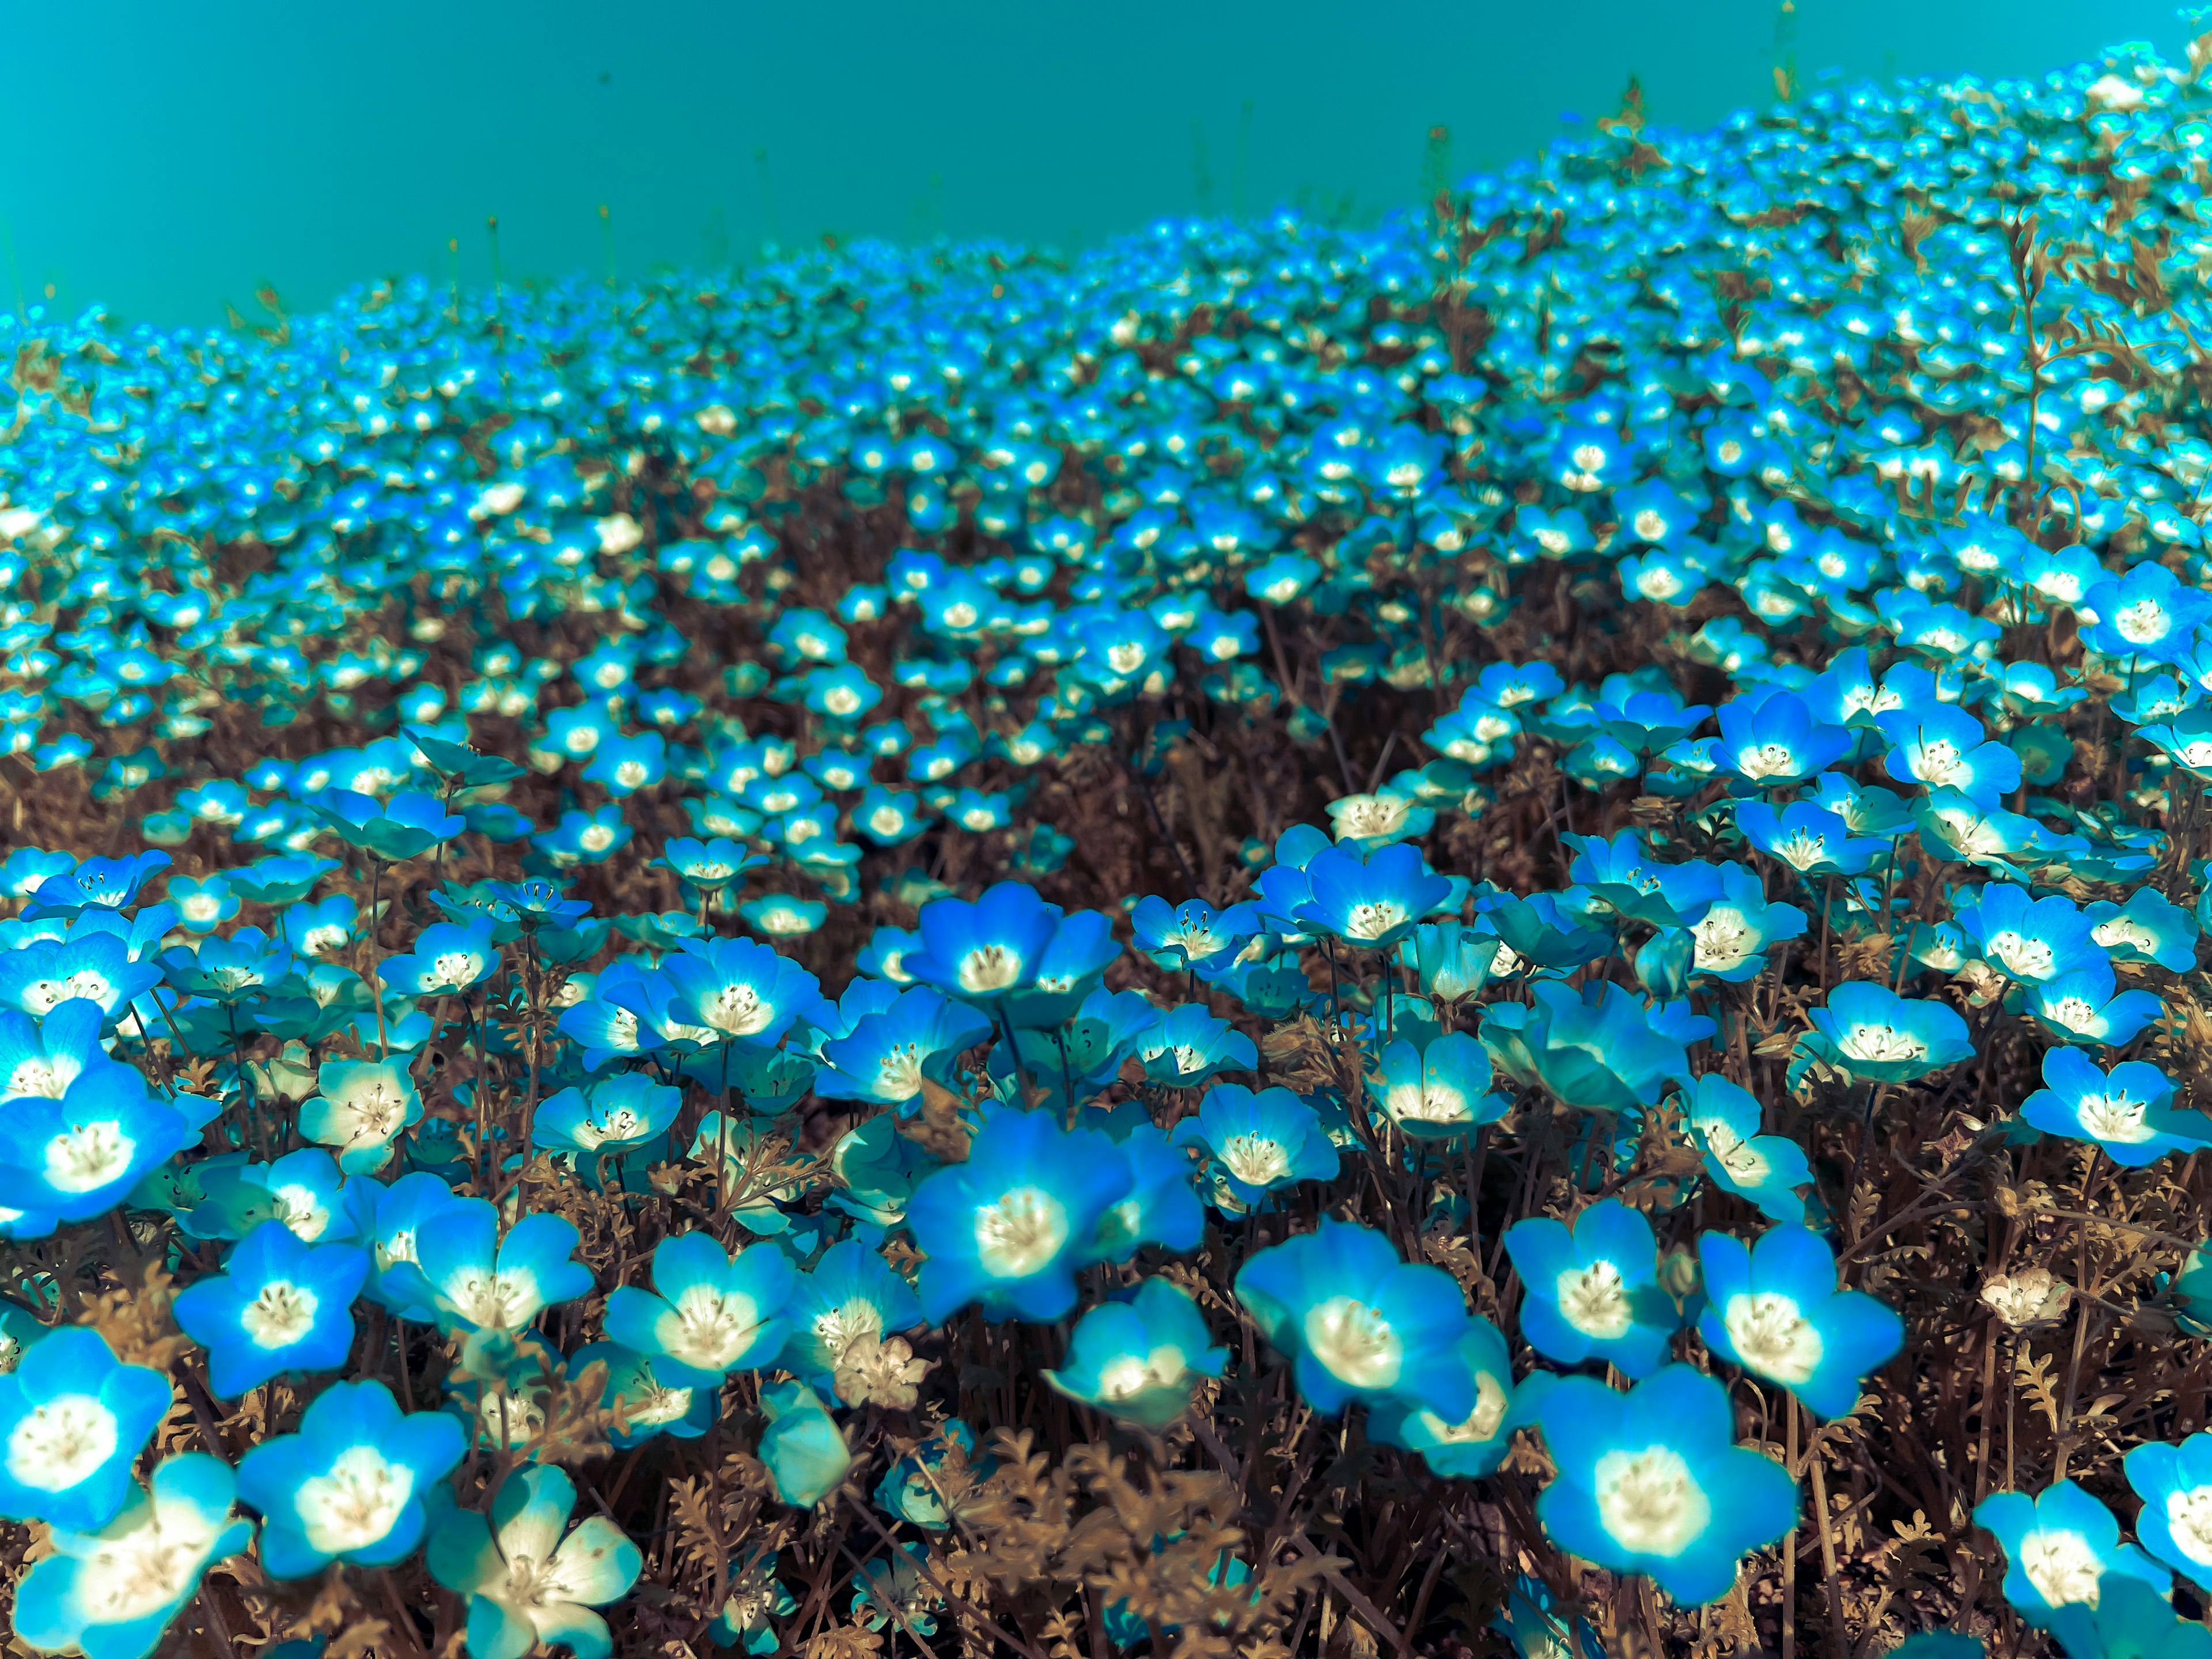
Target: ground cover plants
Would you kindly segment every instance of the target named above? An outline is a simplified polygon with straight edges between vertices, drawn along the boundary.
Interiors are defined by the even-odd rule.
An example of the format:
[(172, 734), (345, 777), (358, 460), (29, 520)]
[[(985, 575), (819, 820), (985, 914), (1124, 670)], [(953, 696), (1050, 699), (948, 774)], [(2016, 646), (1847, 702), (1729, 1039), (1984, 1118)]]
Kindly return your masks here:
[(735, 274), (459, 291), (407, 280), (205, 333), (29, 314), (14, 320), (0, 552), (0, 1571), (18, 1651), (336, 1658), (635, 1655), (1554, 1655), (2201, 1654), (2212, 1579), (2212, 982), (2203, 970), (2212, 686), (2209, 36), (2172, 68), (2138, 46), (2033, 82), (1821, 86), (1701, 136), (1651, 130), (1634, 94), (1586, 137), (1367, 231), (1304, 222), (1173, 223), (1065, 260), (993, 246), (830, 248)]

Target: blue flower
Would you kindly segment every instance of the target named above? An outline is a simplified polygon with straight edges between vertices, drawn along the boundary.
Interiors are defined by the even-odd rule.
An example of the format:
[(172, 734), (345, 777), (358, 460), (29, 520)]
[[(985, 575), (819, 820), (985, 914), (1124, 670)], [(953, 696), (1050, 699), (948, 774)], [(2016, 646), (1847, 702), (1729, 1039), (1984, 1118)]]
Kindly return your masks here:
[(1683, 1099), (1685, 1117), (1704, 1155), (1703, 1167), (1720, 1187), (1749, 1201), (1771, 1219), (1790, 1224), (1803, 1220), (1806, 1206), (1795, 1189), (1812, 1183), (1814, 1178), (1804, 1151), (1789, 1137), (1759, 1133), (1762, 1115), (1758, 1101), (1747, 1091), (1717, 1073), (1702, 1075)]
[(605, 1620), (593, 1610), (627, 1594), (642, 1567), (641, 1553), (614, 1521), (596, 1514), (569, 1528), (577, 1494), (572, 1479), (558, 1467), (537, 1464), (510, 1477), (494, 1497), (489, 1516), (453, 1508), (440, 1516), (426, 1556), (433, 1578), (465, 1598), (467, 1649), (472, 1659), (521, 1659), (538, 1646), (566, 1645), (576, 1659), (610, 1659), (613, 1640)]
[(167, 1626), (198, 1591), (204, 1571), (246, 1550), (252, 1525), (234, 1515), (233, 1471), (217, 1457), (196, 1452), (168, 1458), (155, 1465), (146, 1488), (133, 1488), (128, 1504), (98, 1528), (56, 1526), (48, 1536), (52, 1553), (34, 1564), (16, 1589), (12, 1611), (13, 1632), (23, 1644), (45, 1652), (81, 1652), (91, 1659), (144, 1659), (159, 1647)]
[(814, 1091), (826, 1098), (860, 1100), (895, 1106), (908, 1106), (921, 1097), (924, 1078), (945, 1085), (957, 1056), (993, 1036), (991, 1020), (972, 1007), (923, 987), (899, 992), (895, 987), (884, 987), (893, 994), (882, 1006), (860, 1015), (848, 1034), (823, 1043), (822, 1052), (830, 1066), (817, 1075)]
[(908, 1223), (925, 1257), (918, 1286), (921, 1308), (931, 1322), (941, 1325), (963, 1306), (979, 1303), (988, 1318), (1049, 1321), (1063, 1316), (1076, 1303), (1075, 1270), (1087, 1261), (1087, 1249), (1108, 1211), (1128, 1194), (1132, 1178), (1127, 1160), (1108, 1136), (1094, 1129), (1063, 1130), (1048, 1114), (1003, 1108), (986, 1110), (965, 1162), (945, 1166), (920, 1182), (907, 1206)]
[(319, 1145), (337, 1149), (338, 1167), (348, 1174), (374, 1173), (391, 1160), (393, 1141), (403, 1130), (421, 1121), (425, 1109), (406, 1066), (397, 1061), (328, 1061), (318, 1067), (317, 1094), (301, 1106), (298, 1121), (301, 1135)]
[(1698, 1240), (1706, 1304), (1698, 1329), (1711, 1352), (1790, 1392), (1823, 1419), (1845, 1416), (1856, 1407), (1864, 1376), (1895, 1356), (1904, 1345), (1904, 1323), (1892, 1310), (1867, 1293), (1838, 1289), (1833, 1255), (1827, 1243), (1802, 1226), (1786, 1224), (1768, 1230), (1750, 1249), (1729, 1234), (1707, 1231)]
[(1218, 912), (1203, 900), (1191, 900), (1172, 908), (1161, 899), (1148, 896), (1139, 901), (1131, 918), (1137, 945), (1162, 967), (1174, 969), (1226, 966), (1244, 945), (1263, 930), (1256, 906), (1248, 903), (1235, 905)]
[(920, 917), (921, 951), (908, 952), (902, 965), (915, 978), (953, 997), (988, 1005), (1035, 981), (1045, 952), (1059, 929), (1060, 913), (1024, 884), (1000, 881), (974, 902), (939, 898), (922, 907)]
[(388, 1566), (407, 1558), (422, 1543), (426, 1524), (425, 1496), (459, 1463), (468, 1446), (458, 1419), (442, 1410), (404, 1414), (384, 1383), (368, 1381), (332, 1383), (310, 1403), (295, 1432), (265, 1441), (248, 1451), (239, 1467), (239, 1495), (264, 1515), (262, 1565), (276, 1578), (301, 1578), (318, 1573), (334, 1559), (367, 1566)]
[(1975, 1507), (1972, 1519), (1995, 1538), (2008, 1561), (2002, 1592), (2025, 1623), (2037, 1629), (2050, 1628), (2055, 1612), (2066, 1605), (2101, 1600), (2100, 1579), (2109, 1585), (2111, 1574), (2137, 1579), (2162, 1596), (2171, 1589), (2171, 1573), (2135, 1547), (2120, 1544), (2118, 1522), (2104, 1504), (2071, 1480), (2061, 1480), (2033, 1498), (2016, 1491), (1994, 1494)]
[(1464, 1420), (1475, 1404), (1474, 1382), (1452, 1353), (1470, 1317), (1457, 1285), (1439, 1268), (1405, 1263), (1382, 1234), (1323, 1215), (1316, 1230), (1250, 1255), (1236, 1277), (1236, 1292), (1269, 1343), (1291, 1360), (1299, 1392), (1316, 1412), (1333, 1417), (1354, 1400), (1375, 1406), (1401, 1399), (1416, 1402), (1450, 1423)]
[(2199, 927), (2192, 914), (2168, 902), (2152, 887), (2143, 886), (2130, 893), (2124, 905), (2103, 901), (2087, 905), (2084, 914), (2090, 925), (2092, 939), (2116, 962), (2153, 962), (2173, 973), (2185, 973), (2195, 965)]
[(670, 1127), (684, 1105), (682, 1092), (637, 1073), (625, 1073), (590, 1084), (586, 1088), (566, 1087), (538, 1104), (531, 1127), (534, 1146), (583, 1159), (587, 1169), (600, 1157), (650, 1148)]
[(986, 1459), (980, 1467), (975, 1461), (975, 1438), (970, 1425), (957, 1417), (944, 1420), (915, 1450), (896, 1460), (878, 1484), (872, 1497), (877, 1507), (902, 1521), (927, 1530), (942, 1532), (951, 1524), (945, 1498), (945, 1479), (954, 1473), (945, 1466), (957, 1458), (978, 1480), (987, 1475), (996, 1462)]
[(1674, 1083), (1690, 1079), (1688, 1057), (1683, 1042), (1655, 1028), (1644, 1006), (1626, 991), (1608, 981), (1594, 981), (1581, 991), (1552, 982), (1534, 983), (1529, 1004), (1499, 1002), (1486, 1005), (1480, 1038), (1501, 1072), (1522, 1086), (1542, 1086), (1565, 1105), (1613, 1112), (1656, 1103)]
[(1215, 1346), (1196, 1304), (1187, 1293), (1164, 1278), (1146, 1279), (1129, 1301), (1104, 1303), (1087, 1312), (1075, 1325), (1063, 1367), (1042, 1372), (1054, 1389), (1117, 1419), (1158, 1430), (1173, 1421), (1187, 1409), (1201, 1379), (1221, 1376), (1227, 1363), (1228, 1350)]
[(420, 792), (402, 792), (386, 803), (351, 789), (329, 788), (311, 796), (306, 802), (309, 812), (349, 845), (376, 859), (394, 863), (412, 858), (461, 834), (466, 824), (460, 815), (449, 812), (437, 796)]
[(2100, 957), (2086, 965), (2026, 988), (2020, 1005), (2030, 1018), (2064, 1042), (2094, 1047), (2118, 1047), (2130, 1042), (2162, 1009), (2157, 994), (2142, 988), (2117, 993), (2116, 977), (2109, 962)]
[(1858, 875), (1869, 868), (1886, 849), (1884, 843), (1871, 837), (1853, 837), (1844, 817), (1814, 801), (1800, 799), (1777, 809), (1763, 800), (1745, 800), (1735, 808), (1736, 825), (1755, 848), (1806, 878)]
[(87, 931), (65, 939), (37, 939), (0, 954), (0, 1008), (15, 1008), (34, 1018), (45, 1018), (65, 1000), (89, 999), (111, 1019), (161, 981), (161, 970), (155, 963), (134, 960), (131, 942), (113, 933)]
[(1369, 1435), (1375, 1440), (1417, 1453), (1431, 1473), (1449, 1479), (1475, 1479), (1493, 1472), (1504, 1459), (1514, 1429), (1519, 1425), (1508, 1348), (1504, 1336), (1490, 1321), (1472, 1317), (1453, 1351), (1452, 1361), (1468, 1371), (1474, 1390), (1474, 1406), (1464, 1418), (1451, 1421), (1421, 1403), (1398, 1398), (1375, 1407), (1369, 1419)]
[(569, 1377), (582, 1377), (594, 1364), (606, 1366), (602, 1407), (620, 1413), (621, 1425), (610, 1425), (609, 1439), (617, 1450), (627, 1450), (665, 1432), (674, 1438), (697, 1438), (713, 1426), (720, 1414), (720, 1390), (665, 1383), (657, 1375), (655, 1360), (612, 1342), (586, 1344), (568, 1358), (566, 1369)]
[(2130, 1450), (2123, 1462), (2127, 1479), (2143, 1504), (2135, 1520), (2135, 1532), (2146, 1552), (2203, 1588), (2212, 1588), (2212, 1435), (2198, 1431), (2177, 1444), (2147, 1443)]
[(1508, 1593), (1504, 1607), (1493, 1619), (1489, 1628), (1507, 1637), (1519, 1659), (1605, 1659), (1605, 1650), (1598, 1635), (1585, 1619), (1571, 1612), (1564, 1615), (1554, 1610), (1554, 1599), (1540, 1580), (1522, 1573)]
[(1257, 1066), (1258, 1053), (1250, 1038), (1214, 1015), (1200, 1004), (1188, 1002), (1162, 1012), (1152, 1024), (1135, 1033), (1129, 1046), (1152, 1082), (1176, 1088), (1194, 1087), (1225, 1071), (1252, 1071)]
[(1487, 1092), (1493, 1073), (1492, 1058), (1474, 1036), (1454, 1031), (1419, 1048), (1403, 1038), (1391, 1042), (1383, 1050), (1375, 1092), (1384, 1113), (1402, 1133), (1417, 1139), (1450, 1139), (1503, 1117), (1510, 1103), (1502, 1095)]
[(854, 1460), (836, 1421), (815, 1392), (799, 1382), (787, 1382), (767, 1385), (761, 1389), (762, 1407), (771, 1421), (759, 1441), (758, 1455), (782, 1501), (795, 1507), (811, 1508), (837, 1491)]
[(912, 1289), (878, 1252), (854, 1237), (831, 1245), (808, 1271), (799, 1273), (781, 1310), (788, 1335), (775, 1363), (815, 1387), (829, 1387), (847, 1352), (863, 1335), (878, 1340), (921, 1323), (921, 1308)]
[(1814, 1030), (1800, 1037), (1792, 1073), (1813, 1059), (1853, 1078), (1886, 1083), (1913, 1081), (1973, 1055), (1964, 1020), (1947, 1005), (1931, 1000), (1902, 998), (1877, 983), (1852, 980), (1832, 989), (1824, 1007), (1808, 1011)]
[(1449, 896), (1450, 883), (1431, 871), (1418, 848), (1395, 843), (1364, 860), (1349, 847), (1334, 847), (1313, 858), (1304, 868), (1311, 898), (1297, 907), (1294, 919), (1341, 939), (1357, 949), (1384, 950), (1403, 938)]
[(1672, 1337), (1682, 1321), (1674, 1300), (1658, 1281), (1658, 1248), (1649, 1220), (1616, 1199), (1592, 1204), (1570, 1226), (1551, 1217), (1533, 1218), (1518, 1222), (1504, 1235), (1504, 1244), (1526, 1292), (1520, 1314), (1522, 1334), (1540, 1352), (1565, 1364), (1601, 1359), (1633, 1378), (1648, 1375), (1665, 1363)]
[(780, 1643), (772, 1620), (797, 1611), (798, 1601), (774, 1575), (778, 1552), (757, 1550), (740, 1563), (733, 1565), (724, 1606), (708, 1632), (715, 1645), (726, 1648), (742, 1645), (750, 1655), (759, 1656), (774, 1652)]
[(1930, 790), (1954, 789), (1977, 803), (1989, 807), (2021, 786), (2021, 765), (2018, 753), (2005, 744), (1988, 739), (1984, 728), (1974, 716), (1954, 705), (1932, 701), (1877, 715), (1876, 724), (1892, 745), (1883, 763), (1890, 776), (1902, 782), (1923, 784)]
[(1249, 1209), (1264, 1205), (1269, 1194), (1304, 1181), (1332, 1181), (1339, 1172), (1340, 1158), (1315, 1109), (1287, 1088), (1269, 1087), (1256, 1093), (1239, 1085), (1216, 1085), (1203, 1096), (1198, 1114), (1175, 1125), (1173, 1145), (1204, 1152), (1240, 1208)]
[(67, 1531), (85, 1532), (105, 1526), (121, 1511), (132, 1490), (132, 1465), (172, 1406), (171, 1382), (161, 1371), (120, 1363), (97, 1331), (73, 1325), (52, 1331), (26, 1350), (14, 1370), (0, 1376), (0, 1442), (8, 1450), (0, 1465), (0, 1515), (16, 1521), (39, 1520)]
[(1795, 787), (1848, 755), (1856, 745), (1856, 736), (1837, 726), (1819, 724), (1803, 700), (1784, 691), (1751, 692), (1720, 706), (1717, 715), (1722, 739), (1715, 752), (1720, 767), (1761, 791)]
[(178, 1326), (208, 1351), (211, 1387), (217, 1395), (230, 1400), (287, 1371), (335, 1370), (345, 1364), (356, 1333), (351, 1305), (367, 1278), (370, 1259), (362, 1249), (349, 1243), (307, 1243), (281, 1221), (269, 1220), (254, 1226), (232, 1252), (222, 1273), (196, 1282), (177, 1295), (173, 1306)]
[(654, 1360), (657, 1376), (672, 1386), (718, 1389), (730, 1370), (757, 1367), (772, 1360), (789, 1330), (781, 1315), (793, 1290), (794, 1273), (788, 1256), (769, 1244), (744, 1249), (732, 1257), (709, 1232), (690, 1231), (666, 1237), (655, 1248), (653, 1262), (653, 1294), (627, 1285), (615, 1289), (608, 1298), (605, 1323), (608, 1338)]
[(1954, 908), (1954, 917), (1965, 939), (1986, 962), (2017, 981), (2045, 982), (2104, 960), (2102, 952), (2091, 936), (2089, 921), (2070, 899), (2057, 894), (2035, 901), (2025, 888), (2008, 882), (1990, 882)]
[(1741, 1556), (1780, 1539), (1797, 1521), (1796, 1482), (1772, 1459), (1734, 1443), (1731, 1407), (1720, 1383), (1683, 1364), (1660, 1369), (1624, 1395), (1590, 1377), (1568, 1376), (1547, 1392), (1535, 1409), (1558, 1475), (1539, 1495), (1536, 1514), (1558, 1547), (1613, 1571), (1648, 1576), (1679, 1603), (1694, 1607), (1717, 1600), (1735, 1586)]
[(1496, 970), (1500, 943), (1495, 932), (1456, 922), (1423, 923), (1399, 946), (1398, 961), (1414, 969), (1424, 994), (1454, 1005), (1481, 993)]
[(1621, 831), (1610, 840), (1569, 836), (1565, 841), (1577, 852), (1569, 873), (1589, 892), (1595, 915), (1609, 909), (1620, 917), (1663, 927), (1692, 927), (1722, 893), (1719, 869), (1705, 863), (1662, 864), (1649, 857), (1636, 830)]
[(441, 1328), (452, 1331), (520, 1332), (545, 1308), (583, 1297), (594, 1287), (591, 1270), (569, 1259), (580, 1240), (574, 1225), (562, 1217), (544, 1213), (526, 1215), (500, 1237), (497, 1212), (489, 1200), (466, 1198), (436, 1213), (435, 1223), (415, 1232), (413, 1261), (395, 1261), (385, 1270), (384, 1292), (406, 1307), (432, 1309)]
[(491, 976), (500, 967), (499, 950), (493, 939), (495, 924), (489, 916), (480, 916), (465, 922), (434, 922), (416, 937), (410, 953), (387, 958), (378, 966), (378, 975), (389, 988), (412, 995), (434, 996), (465, 994)]
[(1768, 964), (1766, 952), (1771, 945), (1802, 936), (1808, 924), (1805, 912), (1792, 905), (1765, 902), (1763, 884), (1754, 872), (1742, 865), (1729, 865), (1718, 871), (1718, 893), (1688, 931), (1692, 945), (1691, 966), (1694, 975), (1730, 983), (1744, 983), (1765, 971)]
[(676, 1020), (704, 1028), (718, 1038), (763, 1048), (774, 1047), (796, 1019), (811, 1017), (823, 1003), (816, 977), (769, 947), (750, 940), (686, 939), (659, 965), (658, 977), (674, 990), (670, 1009)]
[(2075, 1049), (2058, 1046), (2045, 1052), (2042, 1070), (2046, 1087), (2029, 1095), (2019, 1112), (2023, 1121), (2046, 1133), (2098, 1145), (2116, 1164), (2142, 1168), (2175, 1150), (2192, 1152), (2212, 1146), (2212, 1120), (2201, 1111), (2176, 1110), (2172, 1105), (2176, 1085), (2155, 1066), (2142, 1061), (2124, 1061), (2105, 1072)]
[[(2047, 1624), (2069, 1659), (2212, 1659), (2212, 1634), (2203, 1624), (2179, 1614), (2160, 1590), (2122, 1570), (2107, 1572), (2098, 1583), (2094, 1600), (2072, 1601), (2050, 1613)], [(1954, 1659), (1951, 1655), (1931, 1655), (1926, 1659)], [(1974, 1655), (1962, 1655), (1957, 1659), (1974, 1659)]]

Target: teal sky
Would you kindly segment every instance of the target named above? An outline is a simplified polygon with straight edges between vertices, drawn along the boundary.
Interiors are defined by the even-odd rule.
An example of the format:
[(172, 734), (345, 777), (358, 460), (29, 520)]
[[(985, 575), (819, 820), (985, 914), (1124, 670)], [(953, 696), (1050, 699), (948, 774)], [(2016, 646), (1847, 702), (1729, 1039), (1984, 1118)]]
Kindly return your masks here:
[[(1656, 122), (1695, 127), (1770, 94), (1776, 0), (1275, 0), (1267, 5), (1130, 0), (1107, 4), (890, 0), (380, 0), (371, 7), (251, 0), (0, 0), (0, 59), (9, 71), (0, 214), (14, 247), (9, 283), (72, 310), (98, 298), (130, 319), (212, 324), (265, 278), (296, 308), (382, 273), (447, 270), (447, 239), (458, 236), (463, 281), (487, 279), (486, 215), (497, 214), (509, 274), (604, 268), (603, 202), (622, 269), (745, 257), (768, 236), (976, 234), (1065, 244), (1137, 228), (1160, 215), (1295, 204), (1364, 214), (1417, 194), (1427, 129), (1448, 125), (1455, 176), (1534, 149), (1560, 131), (1560, 112), (1608, 113), (1631, 72), (1641, 76)], [(2132, 37), (2181, 55), (2173, 0), (1798, 0), (1794, 52), (1801, 74), (2036, 74)]]

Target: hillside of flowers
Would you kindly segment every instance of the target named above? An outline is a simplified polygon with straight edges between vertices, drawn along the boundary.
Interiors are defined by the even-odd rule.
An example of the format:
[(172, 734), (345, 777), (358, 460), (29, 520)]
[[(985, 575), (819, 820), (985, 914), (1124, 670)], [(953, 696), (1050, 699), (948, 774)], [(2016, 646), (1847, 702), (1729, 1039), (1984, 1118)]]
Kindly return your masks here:
[(2212, 33), (2172, 67), (2138, 46), (2033, 82), (1829, 85), (1696, 136), (1650, 127), (1640, 107), (1376, 228), (1177, 222), (1065, 259), (998, 245), (835, 247), (723, 275), (458, 289), (402, 280), (205, 332), (27, 313), (0, 332), (0, 1620), (15, 1651), (115, 1659), (1291, 1659), (2212, 1656)]

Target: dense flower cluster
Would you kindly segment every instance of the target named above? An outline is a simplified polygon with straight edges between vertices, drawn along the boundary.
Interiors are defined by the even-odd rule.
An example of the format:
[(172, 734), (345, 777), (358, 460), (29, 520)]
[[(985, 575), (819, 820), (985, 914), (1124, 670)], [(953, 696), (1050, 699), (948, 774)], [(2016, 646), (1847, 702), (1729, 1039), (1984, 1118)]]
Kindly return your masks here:
[(1063, 264), (994, 246), (832, 250), (722, 279), (466, 294), (398, 283), (311, 317), (201, 336), (40, 317), (13, 323), (15, 418), (0, 441), (0, 1555), (17, 1645), (41, 1651), (428, 1655), (781, 1653), (1464, 1653), (1495, 1637), (1525, 1655), (1960, 1649), (2045, 1630), (2076, 1659), (2197, 1648), (2212, 1585), (2212, 982), (2200, 969), (2212, 760), (2212, 34), (2175, 70), (2137, 46), (2036, 82), (1821, 89), (1701, 137), (1650, 131), (1634, 97), (1592, 135), (1366, 233), (1302, 222), (1172, 225)]

